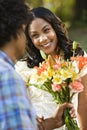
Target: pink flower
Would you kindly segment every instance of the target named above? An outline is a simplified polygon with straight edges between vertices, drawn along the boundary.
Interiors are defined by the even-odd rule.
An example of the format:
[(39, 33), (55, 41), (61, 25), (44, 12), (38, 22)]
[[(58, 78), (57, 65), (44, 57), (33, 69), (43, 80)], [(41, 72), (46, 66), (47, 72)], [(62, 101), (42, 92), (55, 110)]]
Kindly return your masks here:
[(57, 84), (52, 84), (52, 90), (55, 92), (60, 90), (61, 89), (61, 85)]
[(82, 92), (84, 87), (80, 81), (78, 80), (73, 81), (75, 82), (70, 83), (69, 87), (71, 87), (69, 88), (73, 90), (72, 91), (78, 92)]
[(60, 67), (62, 67), (60, 66), (62, 65), (57, 63), (53, 65), (53, 69), (56, 70)]

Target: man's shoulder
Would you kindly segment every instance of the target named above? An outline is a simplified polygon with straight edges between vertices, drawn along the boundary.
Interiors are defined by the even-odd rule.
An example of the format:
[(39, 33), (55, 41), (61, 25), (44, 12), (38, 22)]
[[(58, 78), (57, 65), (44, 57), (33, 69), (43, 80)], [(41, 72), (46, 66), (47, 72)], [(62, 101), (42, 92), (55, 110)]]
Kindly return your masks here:
[(2, 59), (0, 59), (0, 72), (5, 72), (10, 70), (12, 70), (10, 69), (14, 67), (10, 67), (12, 66), (6, 62)]

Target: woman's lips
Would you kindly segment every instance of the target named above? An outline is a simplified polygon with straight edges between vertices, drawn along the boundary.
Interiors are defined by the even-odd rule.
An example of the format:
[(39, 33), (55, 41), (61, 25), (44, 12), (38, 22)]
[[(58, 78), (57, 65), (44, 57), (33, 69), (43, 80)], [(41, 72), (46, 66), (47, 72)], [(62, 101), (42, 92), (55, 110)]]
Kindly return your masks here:
[(40, 46), (46, 48), (51, 46), (51, 42), (47, 42), (49, 43), (43, 44)]

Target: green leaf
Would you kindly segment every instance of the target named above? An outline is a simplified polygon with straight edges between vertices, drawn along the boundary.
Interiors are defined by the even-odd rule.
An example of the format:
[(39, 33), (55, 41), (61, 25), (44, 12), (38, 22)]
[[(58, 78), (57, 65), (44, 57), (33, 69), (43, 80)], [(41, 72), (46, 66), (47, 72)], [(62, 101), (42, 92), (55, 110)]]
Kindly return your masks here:
[(77, 42), (75, 41), (73, 41), (73, 50), (76, 50), (77, 46)]
[(40, 53), (43, 59), (46, 59), (46, 54), (41, 50), (40, 49)]

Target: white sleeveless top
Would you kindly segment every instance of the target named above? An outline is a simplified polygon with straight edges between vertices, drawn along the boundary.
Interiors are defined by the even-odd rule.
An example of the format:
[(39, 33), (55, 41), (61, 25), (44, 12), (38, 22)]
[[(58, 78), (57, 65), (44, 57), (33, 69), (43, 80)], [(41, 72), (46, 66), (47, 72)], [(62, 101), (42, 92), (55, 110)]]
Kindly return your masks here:
[[(53, 100), (53, 98), (51, 94), (43, 90), (36, 88), (33, 86), (29, 86), (27, 89), (27, 91), (31, 99), (31, 101), (33, 105), (35, 108), (37, 115), (41, 117), (44, 116), (44, 118), (50, 117), (55, 110), (57, 106), (57, 105)], [(16, 63), (15, 68), (17, 72), (21, 75), (25, 82), (26, 82), (31, 74), (32, 74), (33, 70), (33, 69), (28, 68), (26, 62), (22, 61), (20, 61)], [(76, 94), (73, 99), (73, 103), (74, 103), (76, 109), (77, 109), (78, 103), (78, 94)], [(87, 72), (87, 65), (86, 65), (81, 72), (80, 76), (82, 76), (86, 74)], [(61, 127), (54, 130), (65, 130), (65, 127), (63, 126)]]

